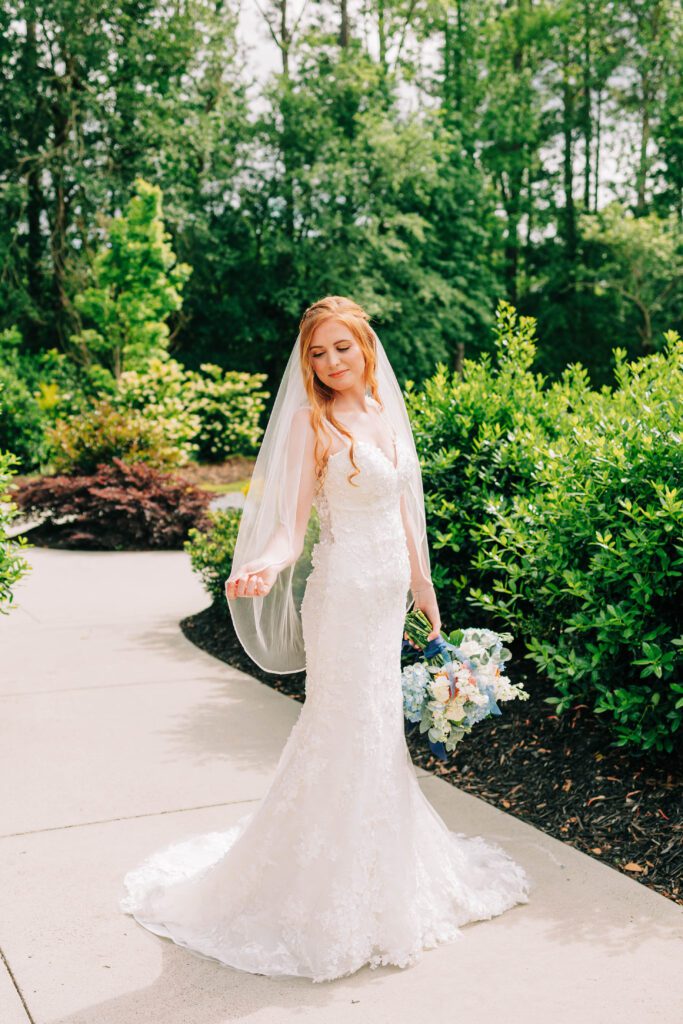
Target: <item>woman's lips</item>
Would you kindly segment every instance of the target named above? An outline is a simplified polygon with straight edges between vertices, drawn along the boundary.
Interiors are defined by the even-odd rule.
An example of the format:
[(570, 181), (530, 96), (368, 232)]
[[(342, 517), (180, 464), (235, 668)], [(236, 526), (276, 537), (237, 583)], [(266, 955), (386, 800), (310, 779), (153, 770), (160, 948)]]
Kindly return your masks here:
[(330, 374), (330, 376), (335, 378), (340, 376), (347, 371), (344, 368), (344, 370), (334, 373)]

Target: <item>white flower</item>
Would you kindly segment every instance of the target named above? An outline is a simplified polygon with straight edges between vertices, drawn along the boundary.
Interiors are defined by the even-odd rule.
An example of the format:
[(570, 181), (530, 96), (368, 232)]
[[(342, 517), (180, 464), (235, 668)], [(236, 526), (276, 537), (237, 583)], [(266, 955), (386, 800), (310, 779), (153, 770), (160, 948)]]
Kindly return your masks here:
[(445, 716), (449, 721), (454, 722), (460, 721), (464, 716), (464, 701), (458, 696), (450, 701), (447, 705), (445, 711)]
[(467, 658), (476, 656), (482, 653), (482, 648), (481, 644), (473, 640), (469, 640), (461, 643), (458, 649), (462, 656)]
[(450, 689), (447, 677), (440, 677), (436, 676), (431, 682), (430, 689), (435, 699), (441, 703), (445, 703), (449, 699), (450, 693)]

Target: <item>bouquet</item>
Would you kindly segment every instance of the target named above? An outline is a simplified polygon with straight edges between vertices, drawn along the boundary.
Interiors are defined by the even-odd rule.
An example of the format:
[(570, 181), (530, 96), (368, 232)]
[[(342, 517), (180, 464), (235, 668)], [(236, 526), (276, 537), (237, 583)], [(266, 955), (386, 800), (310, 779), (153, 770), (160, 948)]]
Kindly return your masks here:
[(426, 643), (433, 626), (421, 610), (413, 610), (406, 616), (405, 631), (409, 638), (424, 650), (416, 651), (406, 639), (402, 646), (402, 660), (408, 662), (402, 670), (404, 714), (409, 724), (408, 732), (418, 726), (421, 734), (426, 733), (432, 752), (443, 761), (476, 723), (492, 715), (502, 714), (497, 703), (514, 699), (526, 700), (530, 697), (521, 684), (512, 684), (504, 674), (504, 664), (512, 654), (502, 643), (512, 641), (511, 634), (476, 628), (459, 629)]

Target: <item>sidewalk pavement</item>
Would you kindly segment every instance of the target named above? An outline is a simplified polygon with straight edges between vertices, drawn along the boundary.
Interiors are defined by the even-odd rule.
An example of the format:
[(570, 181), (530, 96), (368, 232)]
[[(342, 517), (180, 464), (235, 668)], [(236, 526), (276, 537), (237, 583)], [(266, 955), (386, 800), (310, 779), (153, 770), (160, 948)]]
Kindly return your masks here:
[(423, 790), (452, 829), (493, 839), (524, 865), (535, 885), (529, 901), (492, 920), (466, 925), (461, 941), (426, 951), (415, 968), (364, 968), (354, 976), (324, 984), (251, 975), (201, 959), (140, 927), (117, 908), (123, 874), (150, 852), (186, 834), (228, 828), (264, 795), (301, 704), (196, 649), (180, 632), (178, 620), (207, 606), (206, 598), (183, 553), (93, 553), (32, 549), (27, 556), (34, 571), (15, 588), (16, 607), (0, 620), (0, 709), (2, 713), (0, 828), (0, 1021), (4, 1024), (216, 1024), (245, 1020), (252, 1024), (285, 1024), (290, 1021), (324, 1024), (493, 1024), (679, 1024), (683, 1017), (683, 915), (679, 907), (632, 879), (417, 768)]

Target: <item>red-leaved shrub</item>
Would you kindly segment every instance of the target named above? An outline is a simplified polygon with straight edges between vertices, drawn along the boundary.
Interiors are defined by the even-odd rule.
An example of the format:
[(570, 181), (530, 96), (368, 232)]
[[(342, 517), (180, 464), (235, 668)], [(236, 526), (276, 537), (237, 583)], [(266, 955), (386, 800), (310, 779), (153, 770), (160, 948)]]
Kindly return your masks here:
[(48, 476), (25, 482), (14, 489), (12, 498), (25, 514), (41, 519), (40, 524), (29, 531), (31, 543), (64, 548), (112, 550), (181, 549), (190, 528), (202, 525), (211, 495), (191, 485), (180, 476), (166, 473), (142, 463), (128, 464), (115, 457), (110, 464), (100, 464), (94, 474)]

